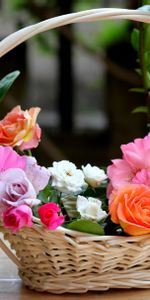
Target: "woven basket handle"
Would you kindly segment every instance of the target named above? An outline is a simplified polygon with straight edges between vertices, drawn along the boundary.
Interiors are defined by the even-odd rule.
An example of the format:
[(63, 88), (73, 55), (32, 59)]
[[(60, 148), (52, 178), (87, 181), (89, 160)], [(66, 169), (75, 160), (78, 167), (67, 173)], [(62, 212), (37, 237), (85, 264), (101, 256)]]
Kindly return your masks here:
[(10, 258), (12, 262), (16, 264), (16, 266), (20, 268), (21, 266), (20, 262), (19, 261), (19, 260), (15, 255), (8, 247), (0, 237), (0, 247), (9, 258)]
[(142, 22), (149, 23), (150, 23), (150, 14), (147, 12), (140, 10), (135, 10), (111, 8), (102, 8), (100, 9), (95, 9), (83, 11), (77, 13), (73, 13), (52, 18), (24, 28), (10, 35), (4, 39), (0, 42), (0, 57), (1, 57), (12, 49), (16, 47), (18, 45), (39, 33), (41, 33), (50, 29), (56, 28), (62, 26), (73, 23), (86, 22), (92, 22), (109, 19), (125, 19)]

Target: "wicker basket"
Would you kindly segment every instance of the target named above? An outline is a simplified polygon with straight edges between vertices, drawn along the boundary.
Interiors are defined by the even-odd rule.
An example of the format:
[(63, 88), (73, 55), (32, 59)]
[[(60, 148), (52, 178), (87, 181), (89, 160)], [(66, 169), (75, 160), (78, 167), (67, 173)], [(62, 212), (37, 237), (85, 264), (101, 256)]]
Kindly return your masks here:
[[(143, 288), (150, 288), (150, 235), (134, 237), (96, 236), (65, 229), (61, 227), (54, 231), (50, 231), (43, 227), (39, 220), (34, 218), (34, 226), (31, 228), (26, 228), (14, 234), (0, 225), (0, 231), (4, 233), (4, 238), (10, 242), (12, 249), (15, 249), (16, 255), (5, 245), (4, 241), (0, 240), (0, 246), (11, 259), (19, 267), (19, 274), (25, 284), (32, 289), (39, 291), (45, 291), (53, 293), (62, 293), (66, 292), (81, 293), (91, 290), (98, 291), (106, 290), (110, 288), (130, 288), (134, 287)], [(0, 57), (27, 39), (39, 33), (47, 30), (53, 28), (76, 22), (90, 22), (98, 20), (111, 19), (127, 19), (150, 23), (150, 14), (139, 10), (115, 9), (96, 9), (92, 10), (57, 17), (25, 28), (5, 38), (0, 44)]]

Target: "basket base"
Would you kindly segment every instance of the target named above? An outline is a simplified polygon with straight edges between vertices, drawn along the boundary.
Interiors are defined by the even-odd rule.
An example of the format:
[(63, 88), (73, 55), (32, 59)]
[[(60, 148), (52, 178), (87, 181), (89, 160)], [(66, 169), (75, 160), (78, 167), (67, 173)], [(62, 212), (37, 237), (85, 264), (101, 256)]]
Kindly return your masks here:
[(135, 288), (150, 289), (150, 280), (145, 279), (150, 277), (150, 271), (145, 273), (144, 272), (125, 274), (104, 274), (97, 276), (97, 274), (92, 274), (88, 276), (84, 276), (79, 278), (63, 275), (58, 277), (54, 277), (50, 275), (45, 276), (44, 278), (38, 274), (37, 277), (35, 274), (30, 276), (19, 271), (19, 275), (23, 281), (26, 287), (27, 287), (38, 292), (46, 292), (54, 294), (73, 293), (85, 293), (89, 291), (106, 291), (110, 289), (128, 289)]

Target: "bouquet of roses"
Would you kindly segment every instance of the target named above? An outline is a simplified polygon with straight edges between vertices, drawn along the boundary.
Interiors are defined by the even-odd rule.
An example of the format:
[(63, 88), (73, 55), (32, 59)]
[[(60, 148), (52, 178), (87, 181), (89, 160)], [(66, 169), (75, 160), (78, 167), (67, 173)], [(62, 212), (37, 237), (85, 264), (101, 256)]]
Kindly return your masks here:
[(142, 139), (135, 139), (135, 141), (121, 147), (123, 156), (122, 159), (115, 159), (107, 169), (107, 173), (101, 168), (88, 164), (79, 169), (73, 163), (66, 160), (54, 162), (52, 166), (46, 168), (38, 164), (35, 158), (31, 156), (31, 149), (37, 147), (40, 141), (41, 135), (41, 130), (39, 126), (36, 122), (37, 116), (40, 110), (38, 107), (23, 111), (18, 105), (0, 121), (0, 219), (4, 227), (8, 228), (15, 232), (26, 226), (31, 227), (35, 218), (37, 218), (50, 230), (54, 230), (61, 225), (74, 230), (100, 235), (107, 234), (121, 234), (138, 235), (145, 234), (150, 232), (150, 134)]

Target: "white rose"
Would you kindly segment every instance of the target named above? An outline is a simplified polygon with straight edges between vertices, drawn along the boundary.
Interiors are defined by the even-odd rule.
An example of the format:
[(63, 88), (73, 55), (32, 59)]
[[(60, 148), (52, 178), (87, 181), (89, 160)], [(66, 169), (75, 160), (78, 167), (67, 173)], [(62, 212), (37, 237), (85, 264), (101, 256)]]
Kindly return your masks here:
[(50, 167), (49, 170), (51, 174), (52, 184), (52, 186), (61, 192), (67, 193), (74, 192), (74, 193), (79, 192), (83, 189), (81, 188), (87, 185), (86, 184), (84, 180), (84, 175), (82, 171), (76, 168), (75, 164), (72, 163), (66, 160), (61, 160), (63, 161), (55, 162), (53, 163), (53, 167)]
[(107, 217), (107, 213), (103, 210), (102, 211), (101, 205), (102, 207), (102, 202), (99, 200), (91, 197), (87, 198), (79, 195), (77, 199), (77, 210), (80, 214), (83, 219), (86, 219), (94, 221), (100, 221), (105, 218)]
[(100, 186), (102, 182), (103, 181), (108, 178), (107, 177), (107, 176), (103, 170), (95, 166), (90, 166), (92, 165), (88, 164), (84, 167), (83, 165), (82, 167), (85, 178), (85, 180), (91, 187), (95, 188)]

